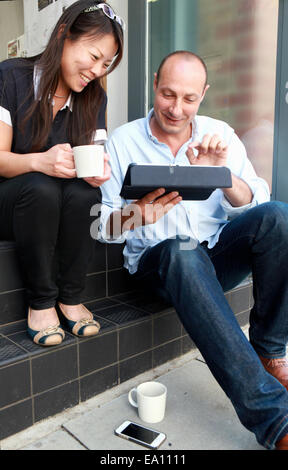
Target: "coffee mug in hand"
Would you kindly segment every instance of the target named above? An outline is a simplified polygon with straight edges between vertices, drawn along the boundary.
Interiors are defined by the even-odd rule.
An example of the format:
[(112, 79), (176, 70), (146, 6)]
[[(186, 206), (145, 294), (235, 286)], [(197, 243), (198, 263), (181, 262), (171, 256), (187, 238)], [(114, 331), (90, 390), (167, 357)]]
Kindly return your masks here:
[(156, 423), (162, 421), (164, 417), (165, 413), (167, 390), (166, 386), (158, 382), (145, 382), (141, 384), (137, 387), (131, 390), (128, 395), (128, 399), (131, 405), (138, 408), (138, 412), (140, 419), (148, 423)]
[(104, 171), (104, 149), (103, 145), (84, 145), (80, 146), (73, 147), (73, 152), (76, 170), (77, 178), (91, 177), (103, 177)]

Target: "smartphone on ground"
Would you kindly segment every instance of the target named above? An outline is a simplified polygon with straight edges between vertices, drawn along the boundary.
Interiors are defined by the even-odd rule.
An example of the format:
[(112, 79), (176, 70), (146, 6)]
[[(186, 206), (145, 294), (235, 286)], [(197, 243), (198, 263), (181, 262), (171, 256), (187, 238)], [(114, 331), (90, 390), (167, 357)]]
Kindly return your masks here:
[(151, 449), (157, 449), (164, 442), (166, 438), (165, 434), (153, 429), (145, 427), (139, 424), (129, 421), (125, 421), (115, 430), (115, 434), (118, 436), (134, 442), (143, 446), (147, 447)]

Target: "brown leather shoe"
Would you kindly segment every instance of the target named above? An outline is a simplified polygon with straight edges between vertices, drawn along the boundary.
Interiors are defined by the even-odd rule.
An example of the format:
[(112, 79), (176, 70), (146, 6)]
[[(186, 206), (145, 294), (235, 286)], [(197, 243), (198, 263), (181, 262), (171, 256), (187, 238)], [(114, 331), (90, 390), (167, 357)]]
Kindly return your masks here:
[(277, 441), (275, 446), (276, 448), (276, 450), (288, 450), (288, 434), (284, 436), (285, 437), (278, 441)]
[[(263, 365), (267, 372), (268, 372), (273, 376), (288, 390), (288, 362), (286, 358), (272, 358), (272, 359), (261, 357), (259, 354), (259, 357)], [(288, 445), (288, 434), (287, 436), (287, 447)]]

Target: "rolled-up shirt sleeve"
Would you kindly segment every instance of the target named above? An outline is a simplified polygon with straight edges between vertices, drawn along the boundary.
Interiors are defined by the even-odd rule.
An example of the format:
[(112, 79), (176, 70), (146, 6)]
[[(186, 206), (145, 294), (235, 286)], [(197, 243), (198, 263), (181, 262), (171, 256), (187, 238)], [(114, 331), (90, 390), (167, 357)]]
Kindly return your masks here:
[(230, 219), (239, 215), (249, 209), (270, 200), (270, 192), (268, 183), (260, 177), (258, 177), (247, 155), (244, 145), (234, 132), (229, 144), (228, 165), (232, 173), (244, 181), (251, 189), (253, 196), (251, 203), (238, 207), (233, 207), (223, 194), (222, 207), (225, 212)]

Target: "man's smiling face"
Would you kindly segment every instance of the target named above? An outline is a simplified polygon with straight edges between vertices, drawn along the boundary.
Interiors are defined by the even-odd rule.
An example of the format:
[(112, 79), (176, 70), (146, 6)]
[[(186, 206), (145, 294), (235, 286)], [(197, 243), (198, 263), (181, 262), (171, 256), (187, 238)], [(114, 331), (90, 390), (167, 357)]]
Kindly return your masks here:
[(155, 74), (154, 87), (155, 96), (154, 103), (154, 128), (161, 134), (181, 134), (186, 132), (198, 111), (200, 105), (208, 88), (206, 85), (206, 73), (200, 61), (185, 58), (180, 55), (176, 55), (167, 59), (161, 71), (160, 79)]

